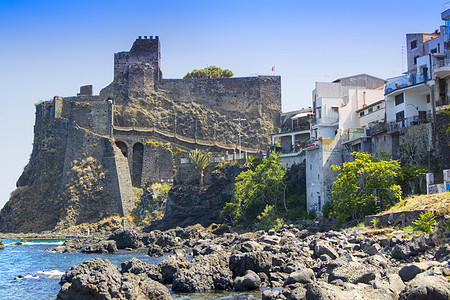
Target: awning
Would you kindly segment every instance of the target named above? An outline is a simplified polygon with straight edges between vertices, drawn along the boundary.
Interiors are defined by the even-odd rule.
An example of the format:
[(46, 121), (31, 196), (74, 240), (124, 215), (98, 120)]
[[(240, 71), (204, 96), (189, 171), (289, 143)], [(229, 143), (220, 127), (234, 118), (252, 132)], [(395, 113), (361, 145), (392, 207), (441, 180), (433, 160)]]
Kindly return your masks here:
[(294, 115), (296, 116), (291, 117), (291, 119), (302, 118), (302, 117), (306, 117), (312, 113), (300, 113), (298, 114)]

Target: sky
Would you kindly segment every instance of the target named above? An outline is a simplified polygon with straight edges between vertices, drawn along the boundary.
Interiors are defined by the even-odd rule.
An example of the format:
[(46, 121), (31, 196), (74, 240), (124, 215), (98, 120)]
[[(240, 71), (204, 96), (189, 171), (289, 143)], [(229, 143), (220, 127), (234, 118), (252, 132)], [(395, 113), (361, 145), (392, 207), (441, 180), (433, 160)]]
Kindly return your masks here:
[(232, 70), (236, 77), (263, 75), (280, 75), (282, 83), (282, 111), (289, 111), (311, 106), (311, 93), (317, 81), (332, 81), (341, 77), (365, 73), (385, 79), (399, 75), (406, 70), (405, 37), (407, 33), (430, 33), (443, 24), (440, 14), (446, 1), (388, 0), (366, 1), (357, 0), (345, 1), (258, 0), (188, 1), (165, 0), (127, 1), (104, 0), (26, 1), (0, 0), (0, 148), (0, 209), (6, 202), (31, 154), (36, 103), (57, 96), (74, 96), (82, 85), (93, 84), (95, 95), (113, 80), (113, 56), (115, 52), (128, 51), (137, 36), (159, 36), (161, 45), (161, 67), (164, 78), (182, 78), (187, 72), (213, 65)]

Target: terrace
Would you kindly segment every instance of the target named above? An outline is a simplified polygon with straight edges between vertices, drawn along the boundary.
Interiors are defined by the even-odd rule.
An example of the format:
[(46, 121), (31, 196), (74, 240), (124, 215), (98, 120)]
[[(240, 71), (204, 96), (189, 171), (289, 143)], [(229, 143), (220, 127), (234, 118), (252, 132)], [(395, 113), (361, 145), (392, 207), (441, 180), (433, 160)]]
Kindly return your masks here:
[(388, 79), (387, 81), (388, 81), (385, 87), (385, 94), (388, 94), (396, 90), (411, 86), (422, 83), (426, 82), (429, 80), (428, 75), (426, 72), (425, 74), (421, 74), (417, 76), (416, 74), (409, 74), (392, 78)]

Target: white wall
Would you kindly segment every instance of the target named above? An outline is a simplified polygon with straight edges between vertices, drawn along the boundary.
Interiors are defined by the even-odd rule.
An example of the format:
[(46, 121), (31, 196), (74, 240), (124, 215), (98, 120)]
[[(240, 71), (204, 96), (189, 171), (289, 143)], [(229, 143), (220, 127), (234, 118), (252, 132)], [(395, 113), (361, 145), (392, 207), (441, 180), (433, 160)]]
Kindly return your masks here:
[(307, 204), (307, 211), (313, 210), (318, 211), (318, 198), (322, 193), (322, 180), (323, 176), (321, 176), (323, 172), (322, 153), (321, 147), (317, 148), (306, 150), (306, 182)]
[[(431, 106), (428, 102), (427, 104), (427, 99), (426, 95), (422, 95), (409, 92), (405, 94), (405, 118), (409, 118), (414, 116), (418, 116), (418, 111), (424, 111), (431, 110)], [(418, 110), (416, 109), (417, 106)]]

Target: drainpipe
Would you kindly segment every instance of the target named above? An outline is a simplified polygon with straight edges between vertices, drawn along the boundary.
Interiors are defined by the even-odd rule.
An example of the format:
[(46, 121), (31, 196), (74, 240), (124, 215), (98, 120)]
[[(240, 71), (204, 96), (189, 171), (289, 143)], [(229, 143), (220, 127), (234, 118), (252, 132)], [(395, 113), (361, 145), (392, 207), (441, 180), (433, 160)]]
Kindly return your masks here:
[[(435, 84), (431, 86), (426, 83), (426, 84), (430, 89), (431, 95), (432, 115), (432, 143), (433, 149), (435, 149), (435, 145), (436, 139), (435, 134), (436, 136), (436, 108), (435, 97), (434, 88), (438, 79), (438, 77), (437, 76), (434, 80)], [(432, 58), (431, 54), (429, 54), (429, 58), (430, 66), (429, 71), (430, 69), (430, 78), (433, 79), (433, 71)]]
[[(431, 95), (432, 116), (431, 120), (432, 126), (432, 148), (435, 149), (435, 144), (436, 136), (435, 138), (436, 130), (436, 114), (435, 103), (434, 86), (436, 85), (428, 85), (428, 83), (426, 83), (426, 86), (430, 89)], [(436, 77), (435, 81), (436, 83), (436, 79), (437, 79)]]

